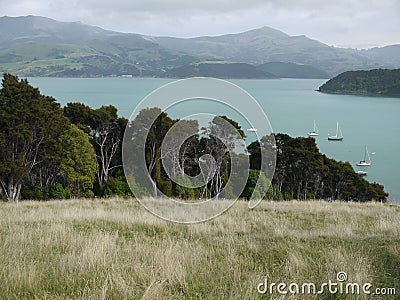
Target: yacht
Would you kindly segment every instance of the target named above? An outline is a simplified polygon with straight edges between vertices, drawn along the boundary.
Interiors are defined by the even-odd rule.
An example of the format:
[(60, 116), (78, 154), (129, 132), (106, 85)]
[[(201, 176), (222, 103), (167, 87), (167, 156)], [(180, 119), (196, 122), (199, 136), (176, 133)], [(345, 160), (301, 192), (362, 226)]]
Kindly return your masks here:
[(253, 128), (248, 128), (247, 131), (250, 132), (256, 132), (259, 130), (257, 128), (251, 127)]
[(355, 165), (359, 166), (371, 166), (371, 161), (367, 147), (368, 146), (365, 146), (364, 159), (360, 161), (360, 162)]
[(330, 136), (329, 135), (328, 140), (333, 141), (341, 141), (343, 140), (343, 136), (339, 125), (339, 122), (337, 122), (337, 124), (336, 135), (334, 136)]
[(314, 125), (313, 130), (308, 133), (308, 136), (313, 137), (313, 136), (317, 136), (319, 135), (316, 124), (315, 119), (314, 121)]

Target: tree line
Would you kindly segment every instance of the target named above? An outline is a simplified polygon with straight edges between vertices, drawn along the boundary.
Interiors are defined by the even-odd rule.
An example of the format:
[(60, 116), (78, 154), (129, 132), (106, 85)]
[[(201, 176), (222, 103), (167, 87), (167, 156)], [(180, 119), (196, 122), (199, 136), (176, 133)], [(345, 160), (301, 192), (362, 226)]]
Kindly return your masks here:
[[(271, 143), (271, 137), (266, 136), (248, 146), (245, 153), (235, 153), (236, 142), (246, 136), (238, 123), (225, 116), (214, 117), (206, 128), (200, 128), (196, 120), (174, 120), (158, 108), (145, 108), (128, 125), (128, 120), (119, 116), (116, 108), (111, 105), (94, 109), (81, 103), (70, 102), (63, 108), (54, 98), (43, 95), (26, 80), (10, 74), (4, 74), (0, 91), (0, 198), (7, 201), (15, 201), (21, 199), (59, 199), (81, 197), (133, 196), (125, 177), (122, 159), (122, 140), (126, 133), (133, 148), (139, 140), (145, 141), (145, 164), (153, 184), (147, 191), (149, 195), (157, 196), (157, 190), (168, 196), (185, 199), (196, 199), (216, 196), (225, 188), (230, 177), (234, 183), (244, 174), (230, 174), (234, 154), (236, 163), (249, 158), (250, 168), (247, 181), (243, 191), (239, 191), (241, 197), (249, 199), (253, 192), (264, 194), (266, 198), (278, 200), (301, 199), (326, 199), (351, 201), (386, 200), (387, 196), (382, 185), (369, 182), (354, 172), (350, 164), (333, 160), (320, 153), (313, 138), (295, 138), (282, 134), (275, 134), (275, 143)], [(196, 188), (188, 188), (178, 180), (171, 180), (171, 176), (185, 181), (184, 173), (195, 177), (202, 169), (201, 158), (208, 155), (214, 158), (215, 172), (210, 174), (206, 185)], [(162, 143), (168, 131), (179, 121), (181, 125), (180, 130), (195, 133), (177, 149), (162, 156)], [(271, 146), (277, 157), (275, 173), (271, 183), (261, 169), (261, 151), (271, 151)], [(226, 134), (227, 142), (223, 143), (212, 135), (222, 131)], [(173, 163), (172, 175), (166, 172), (163, 163), (167, 160)], [(149, 118), (156, 119), (148, 129), (144, 126)], [(261, 182), (261, 191), (254, 190), (259, 177)], [(227, 130), (223, 125), (227, 123), (237, 130)], [(231, 194), (235, 195), (235, 184), (233, 184)], [(142, 186), (140, 181), (136, 186)], [(231, 195), (229, 191), (224, 196)]]
[(319, 199), (353, 201), (362, 202), (373, 200), (385, 202), (387, 198), (388, 194), (384, 192), (384, 187), (376, 183), (371, 183), (355, 172), (353, 168), (349, 162), (343, 162), (334, 160), (319, 152), (319, 150), (314, 139), (310, 137), (299, 137), (293, 138), (285, 134), (276, 134), (274, 146), (269, 142), (270, 138), (266, 137), (261, 138), (260, 142), (254, 142), (248, 146), (250, 155), (251, 169), (259, 169), (261, 164), (260, 157), (260, 152), (273, 146), (277, 152), (277, 159), (275, 171), (272, 183), (273, 191), (272, 198), (278, 200), (284, 200), (297, 199), (301, 200), (310, 199)]

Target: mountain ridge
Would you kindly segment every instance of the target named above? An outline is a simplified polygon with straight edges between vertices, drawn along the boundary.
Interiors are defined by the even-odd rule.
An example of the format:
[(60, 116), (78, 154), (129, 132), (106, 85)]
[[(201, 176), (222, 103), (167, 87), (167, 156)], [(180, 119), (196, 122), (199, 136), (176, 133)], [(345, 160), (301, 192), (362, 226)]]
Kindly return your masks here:
[[(0, 35), (0, 49), (4, 49), (13, 45), (29, 41), (44, 42), (53, 41), (51, 42), (67, 43), (71, 43), (75, 44), (99, 37), (111, 36), (116, 35), (121, 35), (122, 33), (104, 29), (100, 27), (85, 24), (79, 21), (75, 22), (67, 22), (57, 21), (50, 18), (39, 16), (27, 15), (29, 16), (10, 17), (6, 16), (0, 17), (0, 28), (2, 29)], [(79, 31), (78, 35), (75, 33)]]
[[(0, 17), (0, 71), (16, 73), (25, 76), (116, 76), (128, 74), (135, 76), (153, 76), (162, 77), (170, 70), (207, 60), (216, 60), (250, 64), (256, 66), (272, 62), (291, 63), (297, 65), (306, 65), (332, 76), (348, 70), (355, 70), (381, 68), (400, 68), (400, 45), (392, 45), (364, 50), (337, 48), (309, 38), (305, 35), (291, 36), (281, 31), (267, 26), (239, 33), (232, 33), (216, 36), (204, 36), (189, 38), (161, 37), (113, 31), (79, 22), (61, 22), (48, 18), (29, 15), (18, 17)], [(35, 57), (30, 54), (30, 47), (38, 53)]]

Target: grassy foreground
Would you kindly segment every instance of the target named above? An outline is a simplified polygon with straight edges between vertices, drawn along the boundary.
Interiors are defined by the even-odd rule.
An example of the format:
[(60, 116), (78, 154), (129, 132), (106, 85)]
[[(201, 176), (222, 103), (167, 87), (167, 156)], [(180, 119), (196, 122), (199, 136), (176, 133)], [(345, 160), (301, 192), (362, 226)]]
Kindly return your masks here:
[(336, 274), (341, 271), (348, 273), (348, 282), (370, 282), (375, 287), (395, 287), (397, 296), (383, 296), (375, 299), (399, 299), (400, 289), (400, 206), (376, 203), (358, 204), (353, 203), (301, 202), (264, 202), (254, 210), (248, 210), (246, 202), (238, 202), (226, 213), (211, 221), (195, 225), (179, 225), (164, 221), (150, 214), (134, 200), (111, 199), (107, 200), (74, 200), (39, 202), (0, 203), (0, 299), (210, 299), (368, 299), (372, 297), (340, 294), (304, 295), (288, 295), (284, 298), (278, 293), (261, 295), (257, 292), (257, 285), (267, 277), (269, 281), (292, 283), (336, 281)]

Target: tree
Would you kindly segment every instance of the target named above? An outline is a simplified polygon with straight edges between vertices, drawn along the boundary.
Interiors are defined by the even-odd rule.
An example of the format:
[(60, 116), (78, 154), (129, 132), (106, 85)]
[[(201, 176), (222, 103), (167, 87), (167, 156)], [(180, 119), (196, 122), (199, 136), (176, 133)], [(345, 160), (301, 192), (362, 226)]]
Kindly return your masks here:
[[(126, 164), (135, 168), (140, 168), (140, 170), (130, 170), (129, 172), (135, 172), (138, 174), (143, 174), (148, 173), (151, 177), (151, 187), (147, 185), (147, 181), (137, 183), (147, 189), (152, 189), (153, 196), (157, 196), (157, 185), (164, 194), (169, 195), (172, 191), (171, 183), (162, 167), (161, 162), (162, 157), (161, 152), (161, 146), (165, 136), (174, 123), (174, 121), (164, 112), (163, 112), (158, 108), (148, 108), (140, 111), (138, 115), (129, 124), (126, 130), (127, 143), (125, 146), (128, 151), (134, 153), (138, 153), (138, 155), (130, 155), (129, 158), (134, 161), (125, 162)], [(144, 150), (145, 159), (145, 167), (142, 162), (140, 155), (143, 150)], [(141, 178), (135, 178), (139, 181)], [(144, 145), (144, 149), (140, 147)], [(146, 171), (142, 169), (146, 167)]]
[[(269, 199), (272, 195), (272, 186), (270, 185), (270, 181), (269, 181), (264, 173), (259, 170), (256, 170), (250, 169), (248, 179), (245, 187), (241, 195), (241, 197), (245, 198), (248, 200), (250, 199), (253, 193), (256, 193), (256, 196), (258, 199), (261, 198), (261, 195), (265, 195), (264, 198)], [(258, 181), (260, 177), (261, 181), (261, 184), (256, 188), (257, 181)]]
[(190, 161), (194, 159), (190, 156), (198, 140), (199, 126), (197, 120), (180, 120), (175, 122), (166, 135), (163, 141), (162, 148), (161, 150), (163, 155), (162, 159), (163, 165), (167, 167), (169, 175), (172, 179), (176, 180), (178, 176), (183, 176), (186, 168), (190, 166)]
[(101, 195), (104, 186), (117, 169), (122, 167), (121, 154), (123, 135), (127, 123), (127, 119), (118, 117), (117, 110), (114, 106), (103, 106), (97, 109), (93, 109), (81, 103), (68, 103), (64, 109), (64, 113), (71, 121), (88, 134), (89, 134), (90, 140), (95, 150), (98, 167), (96, 175)]
[(53, 98), (41, 95), (38, 89), (31, 86), (26, 79), (19, 80), (19, 78), (10, 74), (4, 74), (0, 94), (0, 144), (2, 144), (0, 155), (0, 184), (6, 196), (7, 200), (16, 200), (20, 199), (22, 185), (28, 180), (32, 181), (41, 180), (41, 174), (38, 170), (45, 167), (46, 162), (45, 157), (50, 144), (56, 139), (59, 133), (64, 129), (68, 122), (63, 116), (59, 105)]
[(95, 153), (87, 135), (75, 125), (71, 124), (69, 129), (67, 130), (60, 136), (59, 141), (63, 148), (63, 151), (61, 161), (61, 167), (67, 180), (67, 184), (71, 192), (71, 196), (79, 197), (80, 196), (92, 196), (93, 194), (92, 190), (96, 172), (97, 169)]
[(81, 103), (71, 102), (69, 102), (63, 109), (64, 114), (73, 124), (77, 125), (80, 129), (89, 134), (90, 130), (90, 120), (93, 109), (90, 107)]
[(110, 179), (106, 184), (104, 188), (103, 196), (116, 196), (114, 195), (123, 196), (132, 196), (132, 192), (130, 188), (124, 175), (123, 170), (118, 170), (118, 172), (116, 172), (115, 176)]
[(127, 120), (123, 118), (118, 118), (117, 109), (113, 106), (102, 106), (101, 108), (94, 110), (91, 117), (90, 132), (90, 137), (96, 153), (96, 159), (98, 164), (97, 179), (101, 190), (105, 183), (107, 183), (112, 171), (122, 166), (122, 162), (118, 161), (118, 158), (121, 158), (121, 148), (124, 130), (127, 123)]
[[(218, 197), (218, 196), (223, 189), (229, 177), (231, 159), (230, 155), (234, 152), (235, 148), (239, 146), (241, 141), (245, 136), (245, 134), (238, 123), (225, 116), (217, 116), (212, 119), (207, 128), (203, 128), (202, 136), (199, 146), (201, 147), (200, 154), (208, 154), (212, 156), (215, 162), (215, 171), (213, 175), (212, 172), (206, 172), (213, 176), (208, 187), (210, 190), (210, 195)], [(207, 184), (203, 191), (203, 195), (206, 194)], [(210, 178), (206, 178), (205, 182), (208, 182)]]
[[(349, 162), (339, 162), (329, 158), (319, 152), (314, 139), (301, 137), (293, 138), (285, 134), (275, 134), (277, 161), (276, 170), (272, 182), (274, 197), (276, 199), (308, 199), (312, 198), (363, 202), (373, 200), (386, 201), (387, 194), (381, 185), (374, 183), (371, 184), (355, 172)], [(265, 148), (270, 148), (270, 146), (263, 137), (261, 143), (255, 142), (248, 146), (248, 150), (250, 154), (250, 164), (252, 168), (259, 170), (261, 165), (260, 158), (260, 153)]]

